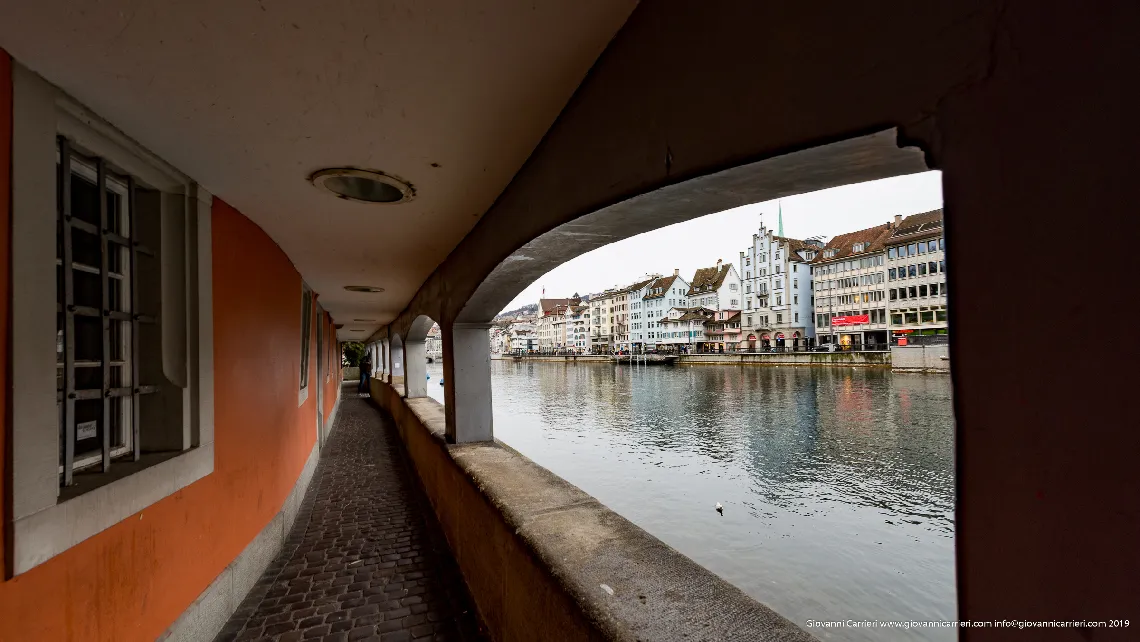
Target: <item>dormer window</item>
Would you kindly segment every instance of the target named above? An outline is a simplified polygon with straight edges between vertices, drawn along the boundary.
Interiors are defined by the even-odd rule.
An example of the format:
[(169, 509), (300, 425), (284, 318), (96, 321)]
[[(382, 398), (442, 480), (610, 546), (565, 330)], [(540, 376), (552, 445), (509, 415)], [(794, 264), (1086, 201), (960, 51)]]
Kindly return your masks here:
[(864, 247), (865, 247), (865, 243), (855, 243), (853, 246), (852, 251), (857, 253), (863, 251)]

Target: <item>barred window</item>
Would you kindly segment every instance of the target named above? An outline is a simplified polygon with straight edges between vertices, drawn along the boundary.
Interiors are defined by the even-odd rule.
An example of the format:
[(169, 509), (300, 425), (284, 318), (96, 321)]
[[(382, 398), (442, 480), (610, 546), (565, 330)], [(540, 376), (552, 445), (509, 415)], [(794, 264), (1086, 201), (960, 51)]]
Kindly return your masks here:
[(60, 441), (60, 484), (70, 487), (75, 472), (88, 469), (106, 473), (115, 459), (138, 461), (141, 453), (141, 397), (158, 391), (157, 385), (144, 385), (145, 378), (162, 364), (144, 364), (145, 355), (161, 352), (143, 350), (140, 345), (147, 328), (155, 332), (159, 282), (155, 250), (159, 224), (156, 210), (140, 216), (140, 200), (158, 208), (153, 193), (141, 194), (132, 177), (115, 173), (102, 158), (82, 156), (62, 136), (57, 143), (57, 334), (56, 362)]
[(312, 291), (307, 284), (302, 283), (301, 335), (300, 383), (300, 389), (304, 390), (308, 387), (309, 379), (309, 366), (311, 335), (311, 326), (313, 315), (313, 296)]

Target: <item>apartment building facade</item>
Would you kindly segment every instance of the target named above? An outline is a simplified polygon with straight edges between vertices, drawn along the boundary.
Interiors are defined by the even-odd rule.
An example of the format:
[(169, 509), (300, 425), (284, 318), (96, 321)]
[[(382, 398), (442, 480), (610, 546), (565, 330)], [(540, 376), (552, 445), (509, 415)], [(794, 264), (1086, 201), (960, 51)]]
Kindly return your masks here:
[(591, 344), (590, 309), (588, 300), (584, 301), (576, 294), (571, 299), (567, 307), (565, 320), (566, 336), (566, 348), (571, 351), (580, 354), (590, 353)]
[(615, 332), (616, 320), (615, 309), (619, 304), (620, 288), (612, 288), (589, 296), (590, 331), (591, 335), (591, 352), (608, 352), (615, 343)]
[(556, 350), (564, 347), (566, 343), (565, 322), (566, 309), (570, 300), (565, 298), (551, 299), (541, 298), (538, 303), (537, 331), (539, 350)]
[(657, 346), (664, 338), (667, 326), (661, 323), (668, 317), (669, 311), (679, 305), (687, 303), (690, 286), (679, 274), (679, 270), (675, 269), (672, 276), (657, 278), (644, 286), (637, 311), (638, 317), (635, 344), (639, 341), (645, 350), (655, 350)]
[(686, 293), (688, 298), (687, 307), (705, 307), (715, 310), (741, 309), (743, 296), (740, 275), (731, 263), (725, 263), (719, 259), (714, 267), (697, 269)]
[(948, 315), (942, 209), (902, 218), (884, 241), (885, 253), (887, 294), (886, 299), (891, 342), (905, 344), (913, 336), (948, 335)]
[(808, 265), (820, 250), (821, 243), (788, 238), (777, 235), (762, 223), (757, 234), (753, 234), (752, 245), (740, 254), (740, 269), (743, 276), (743, 298), (740, 347), (747, 349), (775, 347), (803, 347), (813, 344), (816, 334), (811, 319), (812, 312), (811, 271)]
[(886, 224), (835, 236), (817, 254), (811, 264), (815, 330), (820, 344), (835, 344), (845, 347), (886, 347), (888, 340), (888, 327), (885, 255), (884, 241), (894, 229), (893, 223)]
[(657, 342), (657, 349), (661, 351), (689, 353), (698, 351), (699, 347), (707, 342), (706, 325), (717, 313), (709, 308), (696, 308), (674, 307), (667, 311), (666, 316), (655, 322), (660, 326), (660, 337)]

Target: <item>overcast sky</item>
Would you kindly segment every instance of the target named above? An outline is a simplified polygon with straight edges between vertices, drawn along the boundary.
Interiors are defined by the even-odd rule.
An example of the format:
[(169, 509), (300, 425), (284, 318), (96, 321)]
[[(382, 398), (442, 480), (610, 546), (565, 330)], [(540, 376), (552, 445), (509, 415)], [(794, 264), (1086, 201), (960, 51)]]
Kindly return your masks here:
[(616, 286), (627, 286), (649, 271), (669, 275), (676, 267), (688, 282), (697, 268), (714, 266), (718, 258), (738, 265), (739, 254), (751, 245), (751, 236), (758, 232), (761, 220), (772, 229), (776, 229), (778, 208), (782, 205), (785, 236), (802, 239), (816, 236), (826, 238), (888, 222), (897, 214), (906, 215), (942, 208), (941, 172), (933, 171), (924, 173), (856, 184), (808, 193), (784, 199), (735, 208), (666, 227), (602, 247), (566, 262), (538, 279), (519, 295), (505, 310), (537, 302), (544, 287), (548, 298), (565, 298), (576, 292), (585, 295)]

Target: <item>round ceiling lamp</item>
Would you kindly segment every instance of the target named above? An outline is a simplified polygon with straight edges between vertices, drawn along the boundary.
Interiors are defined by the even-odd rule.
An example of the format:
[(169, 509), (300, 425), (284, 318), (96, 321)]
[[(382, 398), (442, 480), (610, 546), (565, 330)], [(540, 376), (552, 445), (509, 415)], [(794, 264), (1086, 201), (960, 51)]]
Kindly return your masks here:
[(330, 192), (339, 198), (357, 202), (373, 204), (395, 204), (410, 201), (415, 195), (415, 189), (411, 184), (395, 176), (379, 171), (350, 168), (330, 168), (317, 171), (309, 177), (310, 182), (320, 189)]
[(359, 285), (348, 285), (344, 286), (344, 290), (352, 292), (373, 293), (380, 293), (386, 291), (382, 287)]

